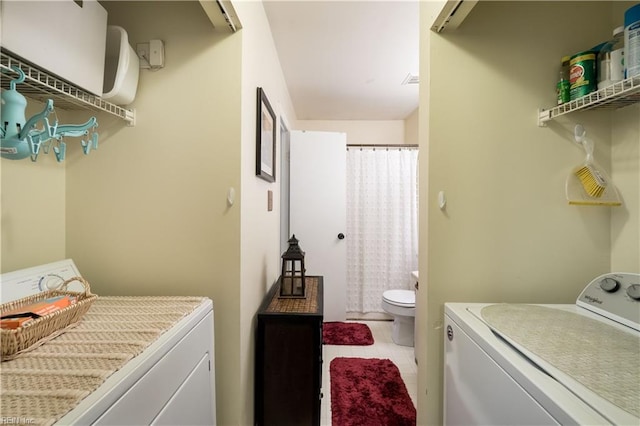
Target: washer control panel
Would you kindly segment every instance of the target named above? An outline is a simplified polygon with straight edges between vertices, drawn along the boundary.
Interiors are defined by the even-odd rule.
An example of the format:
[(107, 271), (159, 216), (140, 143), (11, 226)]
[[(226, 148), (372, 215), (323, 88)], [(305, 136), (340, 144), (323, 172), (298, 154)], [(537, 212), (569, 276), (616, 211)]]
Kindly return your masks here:
[(640, 331), (640, 274), (634, 273), (608, 273), (598, 277), (589, 283), (579, 296), (576, 303), (579, 306)]
[[(81, 275), (71, 258), (61, 261), (6, 273), (0, 275), (0, 302), (5, 303), (39, 293), (43, 291), (58, 289), (65, 280)], [(67, 289), (73, 291), (84, 291), (83, 285), (77, 282), (71, 282)]]

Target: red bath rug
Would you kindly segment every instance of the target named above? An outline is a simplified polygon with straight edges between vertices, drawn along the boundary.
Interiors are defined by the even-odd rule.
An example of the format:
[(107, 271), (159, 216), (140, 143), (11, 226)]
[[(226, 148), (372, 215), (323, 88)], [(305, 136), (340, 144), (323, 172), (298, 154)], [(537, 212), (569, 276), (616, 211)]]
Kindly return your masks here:
[(354, 426), (358, 425), (377, 426), (416, 426), (416, 410), (410, 397), (396, 365), (388, 359), (380, 359), (350, 358), (339, 357), (333, 359), (330, 364), (332, 426)]
[(343, 322), (325, 322), (323, 325), (323, 343), (327, 345), (372, 345), (374, 341), (370, 328), (366, 324)]

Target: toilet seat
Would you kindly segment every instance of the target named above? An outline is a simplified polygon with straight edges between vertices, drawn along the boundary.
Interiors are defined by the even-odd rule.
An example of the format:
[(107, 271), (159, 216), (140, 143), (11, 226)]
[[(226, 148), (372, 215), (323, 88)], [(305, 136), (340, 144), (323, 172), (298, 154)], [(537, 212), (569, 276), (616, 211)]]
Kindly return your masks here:
[(415, 292), (411, 290), (405, 290), (395, 289), (393, 290), (388, 290), (383, 293), (383, 300), (388, 303), (395, 306), (409, 308), (415, 308)]

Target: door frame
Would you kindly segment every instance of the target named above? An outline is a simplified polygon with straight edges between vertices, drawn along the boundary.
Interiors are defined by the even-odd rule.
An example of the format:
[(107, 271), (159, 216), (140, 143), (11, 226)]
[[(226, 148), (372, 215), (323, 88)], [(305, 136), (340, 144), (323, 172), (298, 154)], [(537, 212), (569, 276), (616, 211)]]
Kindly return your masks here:
[[(291, 130), (287, 119), (282, 115), (280, 115), (279, 124), (279, 131), (281, 160), (280, 193), (280, 253), (284, 253), (288, 249), (288, 244), (290, 228), (290, 134)], [(280, 270), (280, 265), (277, 269)]]

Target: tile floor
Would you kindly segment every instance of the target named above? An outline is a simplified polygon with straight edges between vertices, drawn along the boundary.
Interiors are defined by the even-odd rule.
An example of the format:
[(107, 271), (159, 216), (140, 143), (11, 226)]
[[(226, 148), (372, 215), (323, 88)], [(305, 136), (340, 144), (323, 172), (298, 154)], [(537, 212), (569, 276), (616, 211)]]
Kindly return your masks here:
[(355, 346), (323, 345), (323, 377), (322, 391), (324, 396), (322, 400), (321, 411), (321, 426), (331, 426), (331, 397), (329, 367), (331, 360), (336, 357), (357, 357), (390, 359), (399, 369), (413, 403), (417, 407), (417, 366), (414, 359), (414, 348), (401, 346), (394, 344), (391, 337), (392, 327), (392, 321), (353, 321), (366, 324), (371, 328), (374, 339), (374, 344), (369, 346)]

